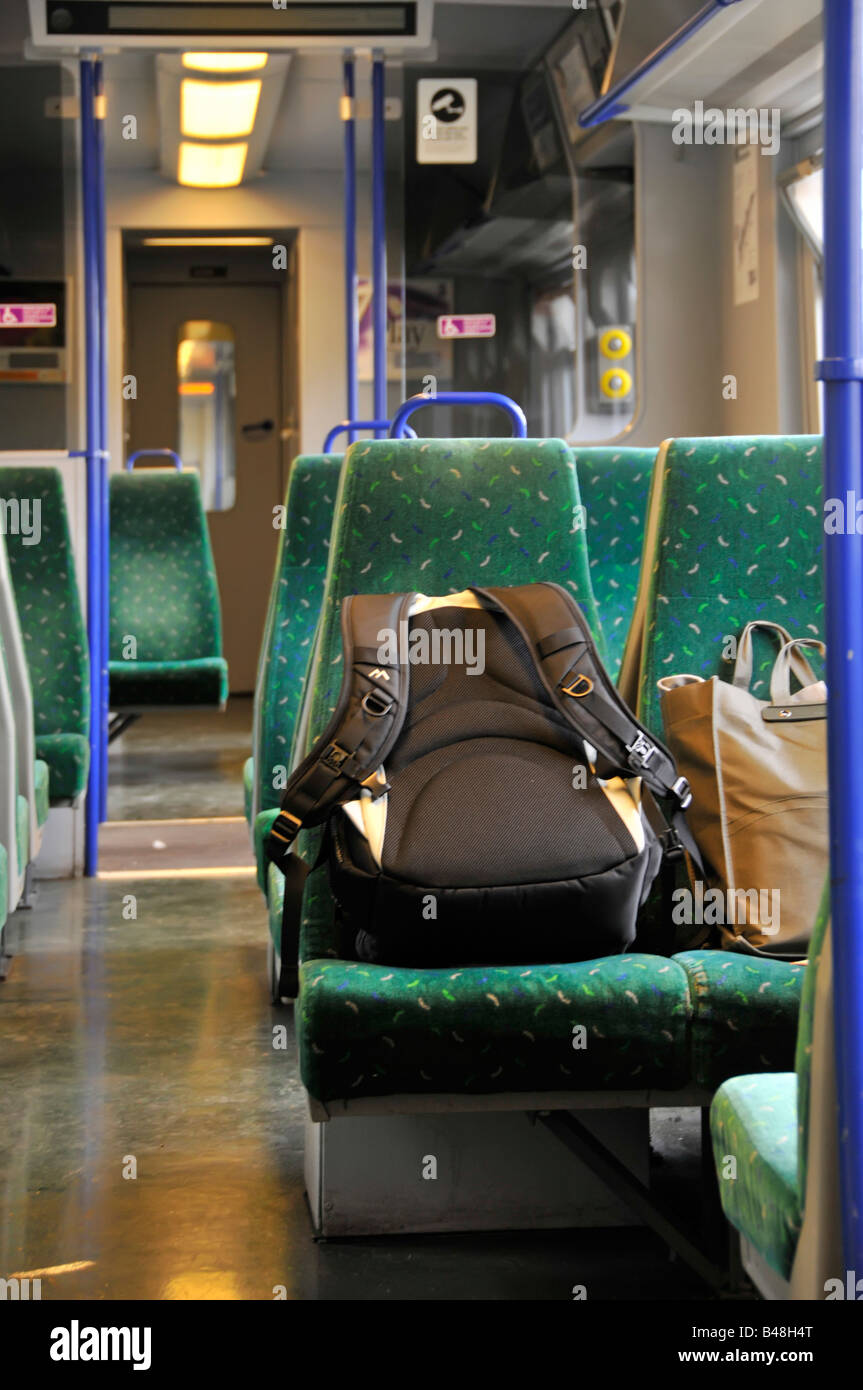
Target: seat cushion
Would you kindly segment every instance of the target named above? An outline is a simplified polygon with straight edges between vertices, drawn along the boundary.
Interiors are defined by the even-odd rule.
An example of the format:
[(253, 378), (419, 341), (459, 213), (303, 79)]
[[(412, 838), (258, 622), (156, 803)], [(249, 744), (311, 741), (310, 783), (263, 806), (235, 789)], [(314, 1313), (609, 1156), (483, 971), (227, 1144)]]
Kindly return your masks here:
[(51, 802), (74, 799), (82, 793), (87, 783), (90, 755), (89, 742), (85, 736), (71, 733), (36, 735), (36, 755), (48, 765)]
[(224, 657), (212, 657), (190, 660), (168, 661), (109, 661), (111, 708), (116, 709), (159, 706), (204, 706), (220, 708), (225, 704), (228, 692), (228, 668)]
[(49, 812), (50, 780), (47, 762), (37, 758), (34, 763), (34, 784), (37, 822), (40, 826), (44, 824)]
[(788, 1279), (802, 1222), (797, 1179), (797, 1078), (795, 1072), (770, 1075), (742, 1075), (725, 1082), (716, 1094), (711, 1109), (711, 1133), (723, 1210), (730, 1223), (749, 1240), (776, 1273)]
[(707, 949), (682, 953), (674, 957), (688, 976), (692, 1013), (690, 1042), (692, 1077), (697, 1084), (712, 1090), (726, 1079), (757, 1068), (766, 1072), (781, 1072), (793, 1067), (799, 1007), (806, 965), (753, 957), (729, 951)]
[(312, 1095), (324, 1101), (368, 1095), (584, 1090), (675, 1088), (686, 1082), (687, 989), (685, 972), (672, 960), (633, 954), (573, 964), (473, 968), (420, 971), (329, 959), (307, 961), (302, 965), (297, 1028), (303, 1081)]

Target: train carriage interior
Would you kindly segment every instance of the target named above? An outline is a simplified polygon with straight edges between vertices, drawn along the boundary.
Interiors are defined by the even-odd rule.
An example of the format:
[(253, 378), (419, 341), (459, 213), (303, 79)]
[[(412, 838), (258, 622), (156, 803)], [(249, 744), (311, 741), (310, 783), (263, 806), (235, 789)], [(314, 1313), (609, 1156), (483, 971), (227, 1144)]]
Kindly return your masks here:
[[(863, 560), (863, 0), (183, 0), (4, 0), (0, 22), (0, 1282), (5, 1301), (139, 1304), (158, 1338), (157, 1303), (568, 1301), (669, 1309), (668, 1363), (697, 1356), (700, 1329), (751, 1323), (735, 1359), (812, 1361), (812, 1307), (758, 1315), (754, 1305), (863, 1299)], [(101, 1358), (76, 1323), (52, 1331), (51, 1361)]]

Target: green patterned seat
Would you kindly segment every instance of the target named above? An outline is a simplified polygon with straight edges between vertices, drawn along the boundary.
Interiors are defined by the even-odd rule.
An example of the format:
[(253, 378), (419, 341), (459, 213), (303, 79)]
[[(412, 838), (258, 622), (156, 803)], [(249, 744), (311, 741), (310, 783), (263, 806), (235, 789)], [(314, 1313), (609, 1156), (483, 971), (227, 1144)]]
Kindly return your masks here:
[[(620, 686), (647, 726), (663, 734), (657, 682), (663, 676), (684, 672), (730, 679), (734, 662), (722, 658), (729, 638), (736, 638), (748, 621), (758, 618), (779, 621), (795, 635), (823, 637), (821, 439), (809, 436), (684, 439), (671, 441), (659, 452), (652, 485), (636, 617), (623, 659)], [(739, 1071), (788, 1070), (792, 1065), (802, 970), (799, 965), (746, 958), (744, 964), (724, 951), (701, 951), (675, 956), (688, 974), (694, 1010), (692, 1037), (694, 1079), (710, 1087)], [(776, 649), (756, 633), (753, 690), (765, 692)]]
[(593, 590), (608, 651), (608, 669), (613, 679), (617, 676), (635, 603), (638, 586), (647, 502), (656, 450), (648, 448), (585, 448), (574, 450), (582, 502), (586, 511), (587, 539)]
[(757, 1068), (766, 1072), (786, 1072), (793, 1066), (798, 1013), (807, 966), (720, 950), (707, 949), (677, 954), (674, 959), (687, 973), (692, 1011), (690, 1042), (692, 1079), (705, 1089), (714, 1090), (723, 1080)]
[(43, 760), (37, 759), (34, 764), (34, 778), (36, 801), (36, 811), (38, 824), (43, 826), (47, 819), (50, 805), (50, 777), (48, 765)]
[(42, 467), (9, 467), (0, 469), (0, 496), (40, 503), (40, 543), (28, 544), (29, 537), (9, 533), (5, 539), (33, 693), (36, 755), (48, 765), (50, 776), (50, 798), (52, 803), (75, 800), (85, 788), (89, 766), (89, 666), (86, 637), (76, 579), (61, 476), (57, 469)]
[(300, 705), (322, 600), (333, 515), (342, 455), (298, 456), (292, 467), (285, 499), (285, 525), (280, 536), (268, 614), (263, 637), (256, 687), (253, 732), (254, 755), (249, 773), (249, 813), (254, 826), (259, 878), (262, 890), (266, 892), (265, 865), (262, 843), (278, 805), (290, 757), (295, 721)]
[[(296, 1014), (303, 1081), (313, 1096), (326, 1101), (362, 1095), (679, 1087), (686, 1081), (688, 1000), (684, 969), (669, 960), (636, 954), (561, 966), (479, 967), (458, 971), (410, 971), (340, 959), (325, 867), (307, 880), (301, 936), (300, 992)], [(549, 578), (572, 591), (593, 626), (597, 623), (583, 531), (573, 525), (580, 499), (571, 453), (561, 441), (416, 440), (357, 443), (346, 454), (339, 491), (316, 653), (306, 697), (310, 702), (294, 744), (292, 764), (323, 728), (336, 703), (342, 676), (340, 608), (346, 594), (416, 589), (431, 594), (453, 593), (472, 583), (513, 584)], [(282, 887), (281, 874), (269, 868), (271, 931), (277, 947)], [(297, 850), (308, 860), (315, 858), (320, 832), (302, 832)], [(574, 1029), (585, 1028), (586, 1047), (574, 1046)]]
[(801, 1224), (797, 1166), (797, 1075), (793, 1072), (768, 1075), (742, 1075), (725, 1082), (717, 1093), (711, 1108), (711, 1130), (723, 1209), (730, 1223), (750, 1240), (774, 1271), (788, 1279)]
[(222, 654), (221, 624), (217, 582), (197, 474), (154, 469), (112, 475), (110, 482), (110, 618), (109, 671), (112, 709), (130, 709), (166, 706), (224, 706), (228, 690), (227, 666)]
[(802, 995), (796, 1046), (796, 1071), (769, 1076), (742, 1075), (725, 1082), (718, 1090), (711, 1109), (711, 1133), (723, 1209), (729, 1222), (749, 1241), (777, 1274), (789, 1280), (802, 1221), (806, 1185), (813, 1031), (818, 967), (829, 923), (829, 893), (826, 889), (811, 942)]
[[(651, 491), (644, 559), (638, 597), (639, 617), (624, 655), (622, 688), (627, 698), (637, 692), (638, 716), (660, 736), (663, 730), (657, 683), (661, 677), (682, 672), (731, 679), (733, 660), (722, 657), (729, 637), (737, 638), (747, 622), (758, 619), (778, 621), (795, 636), (824, 637), (822, 471), (822, 442), (818, 436), (793, 437), (740, 437), (673, 440), (659, 453)], [(776, 648), (757, 633), (752, 691), (765, 693)]]

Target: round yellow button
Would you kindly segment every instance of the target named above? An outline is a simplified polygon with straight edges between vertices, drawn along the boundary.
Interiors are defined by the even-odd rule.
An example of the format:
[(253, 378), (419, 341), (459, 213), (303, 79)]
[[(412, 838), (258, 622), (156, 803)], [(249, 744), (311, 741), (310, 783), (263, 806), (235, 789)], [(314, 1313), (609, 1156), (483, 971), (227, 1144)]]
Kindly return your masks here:
[(608, 329), (602, 334), (599, 345), (601, 355), (612, 360), (618, 360), (625, 357), (632, 351), (632, 336), (624, 330), (618, 329)]
[(632, 388), (632, 377), (625, 369), (617, 367), (608, 369), (601, 378), (600, 387), (603, 394), (607, 397), (613, 399), (620, 399), (628, 395)]

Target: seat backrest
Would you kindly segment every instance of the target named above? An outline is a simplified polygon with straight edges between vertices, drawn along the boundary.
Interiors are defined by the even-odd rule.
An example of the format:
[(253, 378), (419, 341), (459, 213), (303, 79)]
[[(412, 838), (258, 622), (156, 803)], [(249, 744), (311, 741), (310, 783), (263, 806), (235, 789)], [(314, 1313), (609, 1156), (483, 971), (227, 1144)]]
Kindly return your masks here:
[(6, 545), (32, 690), (34, 727), (36, 736), (69, 733), (87, 735), (89, 727), (89, 662), (87, 640), (75, 571), (62, 478), (57, 468), (20, 466), (0, 468), (0, 495), (7, 503), (12, 499), (31, 508), (31, 521), (35, 521), (37, 502), (39, 509), (38, 542), (33, 544), (36, 528), (28, 536), (21, 527), (18, 533), (7, 530)]
[[(347, 451), (340, 481), (314, 663), (309, 669), (302, 717), (298, 722), (291, 759), (294, 765), (323, 730), (339, 698), (343, 670), (340, 620), (342, 600), (349, 594), (418, 591), (435, 596), (459, 591), (470, 585), (515, 585), (544, 579), (559, 583), (575, 597), (595, 634), (599, 636), (597, 614), (591, 587), (585, 533), (580, 524), (580, 500), (572, 452), (561, 440), (419, 440), (358, 442)], [(302, 953), (305, 958), (336, 953), (332, 901), (324, 873), (312, 874), (304, 900)], [(320, 832), (302, 832), (298, 844), (302, 856), (314, 855)]]
[(281, 794), (274, 782), (276, 769), (289, 766), (294, 725), (302, 696), (306, 668), (311, 657), (320, 610), (342, 454), (299, 456), (292, 465), (285, 498), (284, 522), (279, 538), (272, 589), (259, 662), (255, 696), (253, 747), (255, 755), (255, 784), (257, 800), (253, 813), (278, 806)]
[(592, 586), (608, 652), (608, 670), (613, 679), (617, 676), (635, 603), (638, 586), (647, 504), (653, 466), (657, 455), (656, 448), (599, 447), (574, 449), (581, 499), (586, 511), (587, 537)]
[(160, 662), (192, 660), (222, 655), (220, 607), (214, 564), (198, 476), (193, 472), (148, 469), (114, 474), (110, 480), (110, 660), (124, 660), (124, 639), (135, 637), (135, 660)]
[(0, 533), (0, 635), (5, 651), (7, 673), (15, 719), (18, 790), (27, 800), (30, 816), (30, 845), (34, 858), (41, 835), (37, 816), (35, 782), (35, 760), (36, 756), (32, 690), (4, 538)]
[[(733, 645), (746, 623), (759, 618), (779, 622), (795, 636), (824, 638), (822, 468), (821, 438), (813, 436), (682, 439), (664, 443), (655, 466), (648, 511), (638, 596), (619, 678), (620, 690), (648, 727), (661, 737), (663, 730), (657, 683), (662, 676), (684, 673), (730, 679), (733, 669)], [(776, 648), (757, 633), (752, 691), (765, 697)]]

